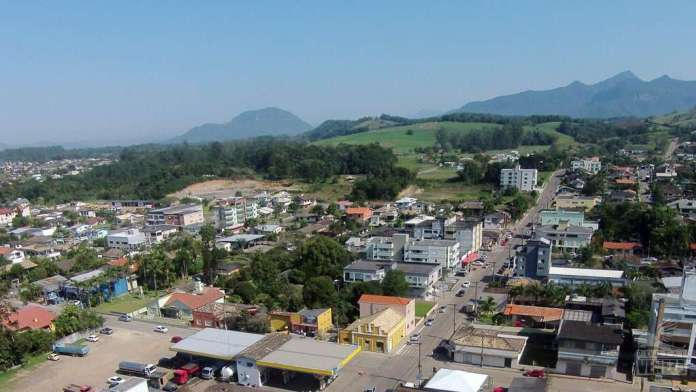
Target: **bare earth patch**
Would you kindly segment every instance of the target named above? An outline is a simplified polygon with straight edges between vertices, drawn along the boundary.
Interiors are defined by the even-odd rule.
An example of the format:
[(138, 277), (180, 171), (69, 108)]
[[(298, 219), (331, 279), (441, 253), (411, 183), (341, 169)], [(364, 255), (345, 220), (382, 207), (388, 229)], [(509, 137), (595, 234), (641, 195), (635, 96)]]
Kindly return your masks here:
[(408, 187), (403, 190), (398, 194), (397, 198), (410, 197), (412, 197), (422, 193), (423, 189), (414, 185), (409, 185)]
[(179, 191), (169, 195), (169, 197), (180, 199), (186, 197), (198, 197), (210, 199), (218, 198), (233, 197), (238, 191), (245, 195), (249, 195), (263, 191), (267, 191), (271, 192), (283, 190), (291, 192), (300, 191), (301, 189), (294, 181), (277, 181), (246, 179), (240, 179), (236, 180), (228, 179), (223, 180), (218, 179), (216, 180), (211, 180), (193, 184)]

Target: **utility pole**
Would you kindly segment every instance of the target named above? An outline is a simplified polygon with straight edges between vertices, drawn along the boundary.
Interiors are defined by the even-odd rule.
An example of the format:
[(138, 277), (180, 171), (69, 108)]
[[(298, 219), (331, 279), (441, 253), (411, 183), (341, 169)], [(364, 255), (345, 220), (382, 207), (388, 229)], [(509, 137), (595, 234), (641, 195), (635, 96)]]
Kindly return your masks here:
[(421, 354), (421, 345), (422, 343), (419, 339), (418, 346), (418, 371), (417, 378), (418, 388), (422, 387), (421, 386), (422, 373)]

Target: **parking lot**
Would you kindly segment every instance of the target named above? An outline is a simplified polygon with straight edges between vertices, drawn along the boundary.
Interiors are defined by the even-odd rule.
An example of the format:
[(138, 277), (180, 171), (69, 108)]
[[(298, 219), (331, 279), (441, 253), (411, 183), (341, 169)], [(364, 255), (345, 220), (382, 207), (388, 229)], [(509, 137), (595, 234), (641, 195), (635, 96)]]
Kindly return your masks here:
[(168, 333), (164, 334), (152, 332), (155, 325), (136, 321), (127, 323), (118, 321), (114, 318), (107, 316), (105, 325), (114, 329), (114, 333), (110, 335), (100, 335), (99, 341), (86, 343), (90, 348), (89, 354), (84, 357), (74, 357), (61, 355), (59, 361), (48, 361), (36, 367), (30, 372), (20, 372), (15, 379), (9, 385), (9, 390), (18, 391), (58, 391), (65, 385), (70, 384), (91, 385), (99, 390), (105, 387), (108, 378), (117, 374), (118, 363), (124, 360), (156, 364), (161, 357), (174, 355), (169, 349), (171, 336), (190, 336), (195, 330), (170, 327)]

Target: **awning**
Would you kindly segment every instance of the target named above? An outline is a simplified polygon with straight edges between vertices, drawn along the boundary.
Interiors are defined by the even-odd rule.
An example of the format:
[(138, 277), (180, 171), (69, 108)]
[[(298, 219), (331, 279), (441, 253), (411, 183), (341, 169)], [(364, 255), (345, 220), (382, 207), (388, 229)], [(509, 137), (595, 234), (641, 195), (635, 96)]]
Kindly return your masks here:
[(464, 266), (478, 259), (480, 257), (479, 256), (478, 252), (472, 252), (462, 257), (460, 263), (461, 261), (461, 265)]

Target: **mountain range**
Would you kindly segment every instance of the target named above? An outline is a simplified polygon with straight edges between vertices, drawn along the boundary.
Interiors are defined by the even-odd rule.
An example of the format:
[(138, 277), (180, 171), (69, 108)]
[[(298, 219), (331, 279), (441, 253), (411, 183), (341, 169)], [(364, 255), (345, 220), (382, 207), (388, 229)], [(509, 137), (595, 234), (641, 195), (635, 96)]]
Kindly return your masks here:
[(686, 110), (696, 106), (696, 81), (684, 81), (673, 79), (666, 75), (649, 81), (642, 80), (630, 71), (625, 71), (603, 81), (589, 85), (576, 81), (566, 86), (542, 91), (526, 91), (510, 95), (501, 96), (482, 101), (471, 102), (452, 112), (487, 113), (505, 115), (523, 115), (546, 114), (564, 115), (581, 118), (645, 117)]
[(184, 134), (175, 138), (173, 142), (183, 142), (198, 143), (248, 138), (269, 135), (273, 136), (288, 135), (296, 135), (309, 130), (313, 127), (290, 112), (273, 107), (263, 109), (247, 111), (238, 115), (228, 122), (222, 124), (208, 123), (192, 128)]

